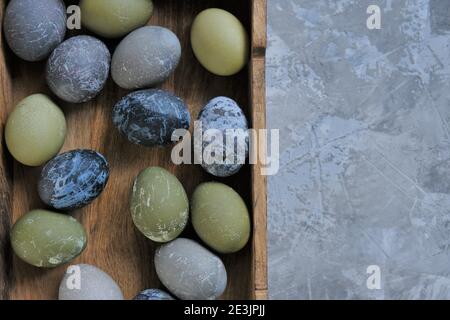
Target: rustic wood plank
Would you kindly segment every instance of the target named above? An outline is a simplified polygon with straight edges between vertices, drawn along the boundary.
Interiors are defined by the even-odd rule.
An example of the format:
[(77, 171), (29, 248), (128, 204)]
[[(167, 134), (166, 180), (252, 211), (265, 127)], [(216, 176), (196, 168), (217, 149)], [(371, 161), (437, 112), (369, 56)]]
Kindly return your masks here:
[[(252, 249), (253, 253), (252, 270), (254, 289), (254, 299), (267, 299), (267, 209), (267, 180), (265, 176), (261, 174), (262, 164), (259, 158), (258, 162), (252, 166), (252, 185), (253, 223), (253, 240)], [(254, 129), (266, 129), (265, 97), (265, 63), (266, 41), (266, 9), (267, 5), (266, 0), (252, 0), (252, 49), (250, 71), (250, 96), (252, 111), (252, 124)], [(266, 155), (266, 150), (259, 150), (258, 152), (260, 157)]]
[[(86, 227), (88, 235), (88, 248), (73, 263), (88, 263), (96, 265), (110, 274), (119, 284), (123, 290), (126, 298), (131, 298), (140, 290), (151, 287), (161, 287), (153, 267), (153, 255), (156, 245), (142, 236), (134, 227), (128, 210), (128, 195), (134, 177), (143, 169), (149, 166), (161, 166), (176, 174), (190, 195), (198, 184), (204, 181), (218, 180), (235, 188), (255, 211), (253, 241), (238, 254), (222, 256), (229, 275), (229, 283), (223, 299), (249, 299), (262, 296), (256, 288), (265, 288), (265, 267), (261, 266), (265, 259), (265, 195), (258, 199), (254, 196), (265, 190), (264, 180), (251, 174), (253, 169), (247, 166), (236, 176), (226, 179), (215, 179), (204, 172), (199, 166), (190, 165), (174, 166), (170, 159), (171, 149), (148, 149), (132, 145), (120, 136), (110, 121), (112, 107), (127, 91), (121, 90), (109, 80), (105, 89), (94, 101), (81, 105), (66, 104), (52, 96), (44, 82), (44, 63), (27, 63), (13, 56), (5, 44), (1, 42), (0, 63), (0, 84), (2, 88), (0, 119), (3, 127), (8, 111), (20, 100), (28, 95), (39, 92), (51, 95), (64, 111), (68, 122), (68, 135), (62, 151), (78, 148), (90, 148), (98, 150), (106, 156), (111, 165), (111, 177), (106, 189), (96, 201), (87, 207), (72, 214)], [(201, 67), (193, 55), (189, 42), (190, 26), (197, 13), (209, 7), (220, 7), (232, 12), (252, 31), (251, 14), (266, 12), (258, 8), (255, 12), (251, 1), (231, 0), (197, 0), (193, 1), (155, 0), (156, 11), (149, 24), (165, 26), (173, 30), (180, 38), (183, 50), (181, 62), (175, 73), (162, 87), (182, 97), (188, 105), (194, 120), (207, 101), (216, 96), (223, 95), (229, 96), (238, 102), (257, 127), (264, 127), (264, 101), (258, 96), (264, 93), (261, 87), (249, 86), (249, 71), (259, 72), (256, 80), (263, 72), (260, 58), (251, 62), (250, 66), (234, 77), (216, 77)], [(49, 270), (43, 270), (29, 266), (10, 254), (8, 235), (11, 224), (29, 210), (44, 207), (37, 194), (36, 185), (40, 168), (29, 168), (12, 161), (6, 151), (3, 139), (0, 169), (0, 189), (2, 200), (0, 207), (0, 298), (25, 299), (56, 299), (58, 286), (66, 266)], [(183, 236), (198, 240), (190, 225)], [(118, 41), (106, 41), (112, 52)], [(265, 44), (261, 41), (257, 48), (262, 48)], [(256, 189), (252, 190), (253, 183), (257, 183)], [(250, 88), (254, 91), (249, 96)], [(265, 37), (257, 36), (263, 41)]]
[[(6, 155), (6, 151), (3, 143), (4, 139), (4, 129), (11, 98), (11, 80), (7, 71), (5, 56), (3, 51), (0, 51), (0, 141), (2, 141), (2, 147), (0, 151), (0, 236), (0, 299), (7, 299), (9, 296), (10, 281), (9, 274), (10, 274), (11, 256), (9, 241), (9, 231), (11, 223), (11, 206), (12, 166), (12, 159)], [(5, 7), (4, 3), (0, 3), (0, 22), (2, 19)], [(3, 36), (0, 39), (0, 48), (3, 47)], [(2, 31), (3, 25), (0, 23), (0, 34)]]

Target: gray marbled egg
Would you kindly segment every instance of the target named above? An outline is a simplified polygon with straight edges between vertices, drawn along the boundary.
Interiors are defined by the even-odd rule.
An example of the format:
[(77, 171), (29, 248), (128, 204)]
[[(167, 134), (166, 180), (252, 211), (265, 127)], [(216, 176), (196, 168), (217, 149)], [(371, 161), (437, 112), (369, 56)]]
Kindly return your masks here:
[(64, 2), (60, 0), (12, 0), (9, 3), (5, 12), (4, 21), (4, 30), (7, 43), (14, 53), (21, 58), (28, 61), (39, 61), (47, 58), (50, 54), (64, 39), (66, 28), (66, 8)]
[(113, 54), (111, 70), (113, 80), (121, 87), (127, 89), (137, 89), (151, 87), (164, 81), (173, 73), (179, 62), (181, 55), (181, 46), (178, 38), (173, 32), (166, 28), (154, 26), (146, 26), (135, 30), (122, 40)]
[(75, 103), (79, 103), (86, 102), (94, 98), (103, 88), (109, 75), (110, 65), (110, 54), (108, 48), (99, 40), (93, 37), (84, 35), (70, 38), (58, 46), (51, 55), (47, 63), (46, 76), (49, 87), (59, 98), (68, 102)]
[(112, 277), (102, 270), (94, 266), (86, 264), (79, 264), (68, 267), (68, 268), (60, 284), (58, 296), (59, 300), (124, 300), (123, 294), (119, 286)]
[(38, 192), (43, 202), (52, 207), (59, 210), (71, 210), (83, 207), (91, 202), (100, 195), (107, 183), (109, 176), (109, 169), (107, 161), (100, 153), (89, 150), (74, 150), (62, 154), (56, 157), (47, 163), (42, 170), (38, 184)]
[(162, 246), (156, 251), (154, 261), (157, 274), (161, 281), (168, 290), (179, 298), (185, 300), (212, 300), (216, 299), (222, 295), (227, 285), (227, 274), (221, 259), (197, 243), (191, 240), (182, 238), (179, 238), (171, 242)]
[(166, 91), (158, 89), (148, 89), (131, 93), (120, 100), (115, 106), (113, 110), (113, 123), (124, 136), (133, 143), (146, 146), (165, 145), (171, 143), (173, 132), (177, 129), (188, 129), (190, 125), (190, 114), (187, 107), (181, 99)]
[(201, 123), (203, 140), (194, 142), (197, 149), (201, 148), (202, 152), (196, 152), (196, 155), (202, 155), (202, 159), (196, 159), (208, 173), (218, 177), (227, 177), (237, 173), (244, 164), (248, 156), (249, 146), (248, 123), (246, 118), (242, 110), (235, 101), (226, 97), (218, 97), (211, 100), (202, 110), (198, 119)]
[(138, 294), (133, 300), (174, 300), (174, 298), (169, 294), (159, 289), (147, 289)]

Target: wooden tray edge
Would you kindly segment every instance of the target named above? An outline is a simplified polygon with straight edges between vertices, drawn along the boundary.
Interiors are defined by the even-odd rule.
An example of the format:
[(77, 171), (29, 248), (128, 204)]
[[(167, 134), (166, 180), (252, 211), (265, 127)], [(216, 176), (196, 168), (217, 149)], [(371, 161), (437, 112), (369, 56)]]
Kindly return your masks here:
[[(252, 294), (255, 300), (262, 300), (267, 299), (268, 280), (267, 271), (267, 178), (261, 174), (262, 165), (260, 159), (256, 164), (252, 165), (251, 172), (253, 217), (252, 270), (252, 282), (254, 286)], [(265, 57), (267, 42), (266, 30), (267, 10), (267, 0), (252, 0), (251, 5), (251, 21), (252, 41), (250, 71), (250, 93), (251, 113), (253, 125), (253, 129), (266, 129), (266, 107), (265, 84)], [(264, 149), (263, 156), (267, 156)]]

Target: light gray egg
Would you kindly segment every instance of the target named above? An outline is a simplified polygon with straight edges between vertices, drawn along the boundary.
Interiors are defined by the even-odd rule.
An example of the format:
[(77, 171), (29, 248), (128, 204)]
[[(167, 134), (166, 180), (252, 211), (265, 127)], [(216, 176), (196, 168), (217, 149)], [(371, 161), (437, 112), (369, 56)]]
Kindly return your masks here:
[(4, 30), (7, 43), (13, 52), (22, 59), (29, 61), (39, 61), (47, 58), (50, 54), (64, 39), (66, 28), (66, 8), (64, 2), (60, 0), (12, 0), (9, 3), (5, 12), (4, 21)]
[(104, 86), (109, 75), (110, 65), (110, 54), (108, 48), (99, 40), (93, 37), (84, 35), (71, 38), (65, 41), (56, 48), (51, 55), (47, 63), (46, 76), (48, 84), (53, 93), (63, 100), (72, 103), (79, 103), (86, 102), (97, 96)]
[(151, 87), (156, 85), (164, 81), (173, 73), (179, 62), (181, 55), (181, 47), (180, 42), (176, 35), (168, 29), (162, 27), (152, 26), (146, 26), (135, 30), (122, 40), (116, 49), (113, 55), (111, 69), (112, 77), (116, 84), (125, 89), (135, 89)]
[(227, 284), (227, 274), (221, 259), (197, 243), (191, 240), (183, 238), (179, 238), (171, 242), (162, 246), (156, 251), (154, 261), (157, 274), (164, 286), (172, 293), (179, 298), (185, 300), (214, 300), (221, 296), (226, 288)]
[(226, 97), (218, 97), (211, 100), (202, 110), (198, 119), (201, 124), (202, 134), (202, 141), (195, 141), (195, 147), (202, 150), (195, 155), (201, 155), (203, 159), (197, 160), (208, 173), (218, 177), (228, 177), (238, 172), (245, 163), (248, 156), (249, 148), (248, 122), (242, 110), (234, 100)]
[(94, 266), (86, 264), (79, 264), (68, 267), (59, 287), (59, 300), (123, 300), (124, 298), (121, 290), (117, 283), (106, 273), (100, 269)]

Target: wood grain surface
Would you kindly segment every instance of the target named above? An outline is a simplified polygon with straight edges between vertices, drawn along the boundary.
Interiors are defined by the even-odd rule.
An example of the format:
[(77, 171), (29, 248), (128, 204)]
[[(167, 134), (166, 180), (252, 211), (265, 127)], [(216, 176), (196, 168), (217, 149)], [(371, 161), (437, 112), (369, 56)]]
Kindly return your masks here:
[[(30, 63), (22, 61), (13, 55), (7, 47), (2, 33), (0, 57), (0, 115), (2, 144), (0, 167), (0, 299), (56, 299), (60, 280), (67, 266), (51, 269), (39, 269), (25, 264), (11, 253), (8, 234), (12, 224), (25, 213), (32, 209), (44, 207), (38, 196), (36, 186), (40, 168), (25, 167), (12, 160), (6, 149), (3, 136), (5, 122), (10, 111), (22, 98), (34, 93), (49, 94), (64, 111), (68, 124), (68, 135), (62, 151), (80, 148), (94, 149), (104, 154), (110, 163), (111, 173), (107, 187), (100, 197), (90, 205), (72, 213), (85, 227), (88, 235), (88, 246), (81, 256), (70, 263), (87, 263), (95, 265), (107, 272), (118, 282), (126, 298), (130, 299), (143, 289), (161, 287), (153, 266), (153, 254), (157, 245), (140, 234), (134, 226), (129, 211), (128, 197), (133, 180), (139, 172), (149, 166), (162, 166), (178, 176), (190, 196), (199, 183), (213, 180), (223, 182), (234, 188), (243, 196), (252, 212), (253, 222), (253, 239), (240, 253), (222, 256), (229, 276), (228, 287), (222, 298), (227, 299), (265, 299), (267, 290), (266, 227), (266, 180), (260, 173), (259, 165), (247, 166), (235, 176), (225, 179), (217, 179), (205, 173), (201, 167), (193, 165), (176, 166), (170, 161), (171, 148), (148, 148), (132, 145), (120, 135), (111, 123), (111, 110), (115, 103), (128, 92), (117, 87), (110, 79), (102, 93), (93, 101), (79, 105), (64, 103), (51, 94), (45, 83), (44, 74), (45, 63)], [(240, 0), (198, 0), (188, 1), (166, 0), (154, 0), (155, 12), (148, 24), (168, 27), (177, 34), (182, 44), (183, 52), (181, 61), (174, 75), (161, 86), (181, 97), (188, 105), (194, 121), (203, 106), (212, 98), (222, 95), (235, 99), (243, 109), (255, 128), (265, 128), (264, 58), (265, 54), (265, 0), (244, 1)], [(216, 77), (201, 67), (193, 55), (189, 42), (190, 26), (196, 14), (209, 7), (224, 8), (237, 16), (252, 34), (252, 58), (248, 68), (234, 77)], [(182, 236), (198, 240), (190, 225)], [(105, 41), (112, 53), (119, 41)], [(1, 0), (0, 18), (7, 1)]]

